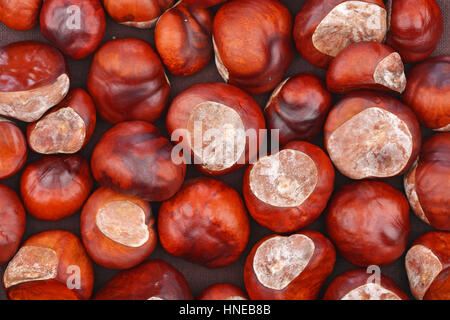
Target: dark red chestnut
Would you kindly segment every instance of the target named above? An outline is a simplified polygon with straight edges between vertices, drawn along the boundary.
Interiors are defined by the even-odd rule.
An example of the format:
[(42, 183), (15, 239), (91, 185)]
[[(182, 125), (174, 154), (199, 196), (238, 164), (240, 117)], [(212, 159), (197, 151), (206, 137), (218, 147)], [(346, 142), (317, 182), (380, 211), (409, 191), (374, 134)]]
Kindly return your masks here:
[(341, 173), (352, 179), (377, 178), (387, 178), (403, 174), (412, 165), (420, 150), (421, 140), (421, 134), (419, 124), (415, 115), (410, 108), (389, 95), (379, 92), (362, 91), (349, 94), (337, 103), (331, 110), (325, 123), (324, 132), (325, 146), (332, 161)]
[(192, 7), (200, 7), (205, 8), (215, 6), (219, 4), (221, 4), (227, 1), (228, 0), (182, 0), (182, 3)]
[(170, 94), (170, 86), (159, 57), (148, 43), (135, 38), (126, 38), (110, 41), (103, 45), (95, 54), (88, 77), (87, 87), (95, 103), (100, 115), (109, 122), (116, 123), (128, 120), (141, 120), (152, 122), (158, 119), (168, 102)]
[(377, 181), (361, 181), (345, 185), (333, 196), (328, 208), (328, 213), (326, 217), (326, 223), (328, 234), (344, 258), (356, 265), (363, 267), (371, 265), (385, 266), (391, 263), (401, 256), (406, 248), (410, 230), (409, 209), (407, 200), (402, 193), (386, 183)]
[(2, 76), (0, 79), (0, 115), (14, 118), (22, 121), (31, 122), (38, 120), (47, 110), (56, 105), (65, 97), (69, 90), (70, 82), (66, 63), (62, 54), (56, 49), (44, 43), (33, 41), (26, 41), (24, 42), (16, 42), (0, 48), (0, 73)]
[(50, 279), (52, 280), (29, 281), (18, 286), (12, 287), (8, 292), (8, 298), (11, 300), (37, 300), (41, 301), (46, 300), (81, 300), (77, 293), (70, 289), (64, 284), (56, 280)]
[(187, 165), (183, 162), (177, 164), (172, 161), (172, 151), (173, 147), (169, 141), (161, 135), (157, 128), (150, 124), (142, 121), (131, 121), (118, 124), (105, 133), (93, 151), (91, 162), (91, 167), (94, 177), (100, 184), (119, 192), (135, 196), (148, 201), (163, 201), (173, 196), (181, 186), (184, 180)]
[(247, 169), (244, 177), (243, 192), (247, 207), (252, 217), (260, 224), (278, 233), (294, 232), (312, 223), (322, 212), (325, 208), (333, 190), (335, 173), (334, 168), (330, 160), (320, 148), (307, 142), (294, 141), (288, 144), (278, 153), (261, 158)]
[(308, 73), (304, 73), (285, 80), (273, 92), (265, 108), (264, 113), (267, 120), (267, 125), (269, 129), (279, 129), (279, 140), (280, 144), (285, 144), (294, 140), (312, 140), (322, 129), (332, 101), (330, 93), (326, 89), (322, 81), (314, 75)]
[(39, 11), (43, 0), (0, 0), (0, 21), (8, 27), (15, 30), (23, 31), (32, 29), (37, 23)]
[(38, 219), (47, 220), (59, 220), (72, 215), (81, 208), (91, 192), (93, 185), (88, 163), (85, 159), (78, 155), (55, 157), (48, 156), (28, 165), (25, 169), (21, 178), (20, 185), (21, 194), (27, 212)]
[(432, 54), (438, 43), (443, 33), (443, 17), (439, 6), (435, 0), (393, 0), (392, 3), (390, 21), (390, 28), (386, 39), (386, 43), (399, 53), (405, 62), (410, 63), (414, 63), (425, 59)]
[(1, 117), (0, 118), (0, 179), (6, 179), (16, 174), (24, 165), (27, 159), (28, 151), (26, 140), (20, 128), (10, 121)]
[(236, 191), (222, 182), (217, 180), (206, 178), (197, 178), (187, 181), (179, 192), (169, 200), (163, 202), (158, 215), (158, 232), (162, 246), (170, 254), (207, 267), (213, 268), (226, 266), (236, 261), (244, 250), (247, 244), (250, 230), (249, 221), (243, 201)]
[(192, 300), (193, 298), (188, 284), (183, 275), (177, 270), (169, 264), (161, 260), (154, 260), (143, 263), (132, 269), (120, 272), (116, 275), (98, 292), (93, 297), (94, 300)]
[(227, 283), (219, 283), (208, 287), (201, 292), (197, 300), (248, 300), (247, 294), (240, 288), (234, 285)]
[(288, 236), (272, 235), (264, 238), (255, 245), (247, 259), (244, 269), (244, 279), (247, 292), (252, 300), (312, 300), (317, 299), (320, 290), (324, 282), (333, 270), (336, 256), (335, 250), (331, 242), (317, 231), (309, 230)]
[(96, 110), (92, 100), (88, 94), (82, 89), (73, 89), (65, 99), (54, 108), (49, 111), (46, 115), (36, 122), (27, 126), (27, 136), (30, 147), (33, 151), (43, 154), (55, 154), (59, 153), (72, 154), (81, 150), (89, 141), (94, 131), (96, 123)]
[(83, 209), (81, 216), (81, 233), (83, 242), (90, 257), (98, 264), (104, 267), (114, 269), (127, 269), (135, 266), (147, 258), (153, 251), (156, 245), (157, 237), (154, 228), (154, 220), (151, 208), (148, 202), (132, 196), (121, 194), (106, 188), (100, 188), (90, 196)]
[(228, 2), (220, 8), (214, 19), (213, 30), (213, 38), (217, 69), (224, 80), (254, 94), (260, 94), (272, 90), (281, 82), (293, 57), (292, 42), (291, 38), (292, 20), (291, 14), (281, 2), (274, 0), (243, 0)]
[(423, 299), (426, 300), (450, 300), (450, 268), (447, 268), (440, 273), (435, 279), (430, 286), (425, 295)]

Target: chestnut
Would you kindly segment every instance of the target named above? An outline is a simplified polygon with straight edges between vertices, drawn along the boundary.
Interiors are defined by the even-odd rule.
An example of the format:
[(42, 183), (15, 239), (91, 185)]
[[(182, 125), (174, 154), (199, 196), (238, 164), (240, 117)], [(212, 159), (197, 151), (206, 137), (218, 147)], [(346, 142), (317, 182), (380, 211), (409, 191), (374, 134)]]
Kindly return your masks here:
[(182, 3), (189, 6), (193, 7), (197, 7), (206, 8), (218, 5), (223, 3), (227, 1), (228, 0), (182, 0)]
[(172, 161), (172, 145), (166, 138), (162, 136), (156, 127), (143, 121), (131, 121), (118, 124), (106, 132), (94, 149), (91, 160), (91, 168), (95, 179), (102, 185), (122, 193), (135, 196), (148, 201), (162, 201), (170, 198), (176, 193), (183, 183), (186, 171), (186, 164), (182, 162), (177, 164)]
[(421, 140), (420, 126), (415, 115), (411, 109), (394, 98), (382, 92), (363, 91), (351, 93), (339, 101), (331, 110), (327, 118), (324, 128), (324, 134), (325, 146), (332, 161), (340, 172), (351, 179), (378, 178), (387, 178), (400, 175), (407, 171), (416, 158), (420, 150)]
[(247, 292), (252, 300), (312, 300), (317, 299), (321, 287), (326, 279), (332, 272), (336, 258), (335, 250), (331, 242), (319, 232), (312, 230), (307, 230), (288, 236), (274, 235), (268, 236), (259, 241), (253, 248), (246, 261), (244, 269), (244, 279)]
[(214, 268), (226, 266), (236, 261), (244, 250), (248, 242), (250, 230), (249, 221), (243, 201), (237, 192), (232, 188), (220, 181), (208, 178), (194, 178), (186, 182), (178, 193), (170, 199), (162, 203), (158, 216), (158, 232), (162, 246), (170, 254), (210, 268)]
[(23, 235), (25, 230), (25, 210), (19, 198), (15, 192), (7, 186), (0, 184), (0, 266), (8, 262), (13, 255), (17, 252)]
[(18, 1), (4, 0), (0, 0), (0, 21), (8, 27), (15, 30), (23, 31), (32, 29), (37, 23), (40, 7), (41, 9), (42, 0), (22, 0)]
[(129, 270), (121, 271), (116, 275), (101, 289), (93, 297), (94, 300), (192, 300), (193, 298), (188, 284), (183, 275), (171, 265), (161, 260), (151, 260)]
[(25, 41), (10, 44), (0, 48), (0, 74), (2, 74), (0, 81), (0, 115), (13, 118), (27, 122), (32, 122), (38, 120), (47, 110), (56, 105), (65, 97), (69, 90), (70, 82), (67, 66), (64, 57), (57, 49), (44, 43), (35, 41)]
[(450, 55), (433, 57), (412, 68), (408, 74), (408, 82), (403, 97), (404, 101), (413, 109), (419, 120), (422, 125), (431, 129), (438, 131), (450, 131)]
[(179, 76), (187, 76), (196, 73), (204, 68), (209, 62), (211, 58), (213, 49), (211, 37), (212, 31), (212, 17), (210, 12), (206, 9), (195, 7), (189, 7), (180, 3), (167, 11), (159, 19), (155, 29), (155, 40), (156, 48), (164, 64), (172, 74)]
[(282, 3), (276, 0), (242, 0), (228, 2), (221, 7), (214, 18), (213, 27), (213, 42), (217, 69), (224, 80), (254, 94), (262, 94), (275, 88), (281, 81), (290, 64), (293, 57), (293, 50), (291, 37), (292, 19), (290, 12)]
[(247, 294), (240, 288), (234, 285), (227, 283), (219, 283), (208, 287), (201, 292), (197, 300), (248, 300)]
[(136, 38), (127, 38), (109, 41), (98, 50), (94, 56), (87, 82), (87, 86), (99, 113), (107, 122), (116, 123), (128, 120), (141, 120), (152, 122), (158, 119), (168, 102), (170, 94), (170, 85), (165, 74), (164, 69), (158, 56), (149, 44)]
[(438, 44), (443, 32), (443, 17), (439, 6), (435, 0), (392, 0), (390, 19), (390, 28), (386, 39), (386, 43), (399, 53), (405, 62), (410, 63), (418, 62), (425, 59), (432, 54)]
[[(236, 170), (243, 166), (255, 157), (263, 142), (258, 131), (265, 129), (265, 121), (261, 109), (251, 96), (236, 87), (221, 83), (204, 83), (192, 86), (178, 95), (173, 101), (169, 109), (166, 119), (166, 127), (173, 140), (190, 153), (199, 171), (211, 175), (222, 175)], [(183, 155), (190, 157), (189, 153)]]
[(370, 273), (365, 270), (359, 269), (354, 269), (346, 272), (340, 275), (333, 280), (326, 290), (324, 296), (324, 300), (409, 300), (408, 296), (388, 277), (381, 274), (379, 280), (373, 279)]
[(114, 269), (127, 269), (135, 266), (147, 258), (153, 251), (156, 245), (157, 239), (154, 227), (154, 220), (151, 208), (148, 202), (132, 196), (121, 194), (109, 189), (102, 187), (94, 192), (89, 198), (82, 210), (81, 219), (81, 233), (83, 242), (90, 257), (98, 264), (104, 267)]
[(384, 4), (382, 0), (310, 0), (305, 2), (295, 19), (293, 34), (296, 46), (302, 57), (315, 66), (323, 68), (327, 67), (333, 58), (337, 56), (344, 48), (353, 43), (363, 41), (382, 42), (385, 37), (387, 29), (387, 12)]
[(252, 217), (260, 224), (277, 233), (283, 233), (296, 231), (312, 223), (322, 212), (325, 208), (333, 190), (335, 173), (334, 168), (330, 160), (320, 148), (307, 142), (296, 141), (288, 144), (275, 154), (260, 158), (256, 163), (249, 166), (244, 175), (243, 192), (247, 207)]
[(94, 131), (96, 123), (96, 109), (90, 96), (82, 89), (72, 89), (64, 100), (55, 107), (49, 111), (38, 121), (28, 125), (27, 130), (27, 137), (30, 148), (35, 152), (43, 154), (56, 154), (58, 153), (71, 154), (78, 152), (88, 143)]
[[(93, 266), (79, 238), (70, 232), (59, 230), (41, 232), (27, 239), (8, 265), (3, 275), (3, 283), (8, 295), (9, 299), (19, 299), (40, 300), (44, 299), (55, 300), (70, 298), (77, 299), (89, 299), (92, 293), (94, 277)], [(67, 291), (72, 290), (72, 294)]]
[(26, 140), (20, 128), (12, 122), (4, 118), (0, 117), (0, 179), (6, 179), (16, 174), (25, 164), (28, 154), (28, 150)]
[(353, 264), (362, 267), (373, 265), (385, 266), (393, 262), (402, 255), (407, 246), (410, 229), (409, 209), (408, 202), (403, 194), (385, 182), (375, 181), (360, 181), (345, 185), (331, 198), (326, 219), (326, 225), (328, 234), (344, 258)]
[(85, 159), (78, 155), (71, 156), (59, 156), (61, 157), (50, 156), (44, 157), (39, 160), (28, 165), (25, 169), (21, 177), (20, 186), (21, 195), (27, 212), (37, 219), (55, 221), (71, 216), (81, 208), (91, 192), (93, 185), (88, 163)]
[(411, 291), (414, 297), (419, 300), (426, 299), (435, 299), (440, 300), (449, 298), (450, 294), (448, 290), (450, 283), (450, 232), (445, 232), (433, 231), (425, 234), (416, 239), (407, 253), (405, 259), (405, 265)]
[(418, 160), (404, 178), (404, 187), (412, 209), (419, 218), (437, 229), (450, 231), (450, 214), (449, 210), (450, 202), (450, 132), (435, 134), (427, 140), (422, 147)]
[(105, 15), (100, 0), (45, 0), (40, 13), (40, 25), (42, 35), (63, 52), (67, 56), (73, 59), (81, 59), (85, 58), (91, 54), (97, 49), (101, 42), (105, 33), (106, 27)]
[(267, 125), (269, 129), (279, 129), (279, 140), (280, 144), (285, 144), (294, 140), (311, 140), (320, 133), (331, 105), (332, 100), (331, 96), (320, 79), (309, 73), (303, 73), (287, 79), (282, 82), (273, 92), (265, 108), (264, 113), (267, 120)]
[(405, 90), (406, 84), (406, 78), (404, 72), (404, 66), (399, 54), (386, 45), (376, 42), (359, 42), (350, 45), (343, 49), (330, 64), (326, 77), (328, 90), (341, 94), (356, 90), (365, 89), (369, 89), (391, 91), (401, 93)]
[(103, 4), (106, 10), (112, 18), (112, 19), (121, 24), (132, 27), (144, 29), (153, 27), (162, 13), (168, 9), (174, 4), (175, 0), (103, 0)]

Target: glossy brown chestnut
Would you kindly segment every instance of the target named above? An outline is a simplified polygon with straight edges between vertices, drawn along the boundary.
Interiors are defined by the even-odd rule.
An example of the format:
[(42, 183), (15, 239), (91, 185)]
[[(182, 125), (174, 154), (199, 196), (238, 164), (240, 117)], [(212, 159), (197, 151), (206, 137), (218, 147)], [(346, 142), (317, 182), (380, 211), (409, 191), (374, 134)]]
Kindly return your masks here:
[(159, 57), (148, 43), (135, 38), (127, 38), (109, 41), (99, 49), (94, 57), (88, 77), (87, 86), (100, 115), (109, 122), (116, 123), (128, 120), (141, 120), (152, 122), (158, 119), (168, 102), (170, 94), (170, 86)]
[(416, 158), (420, 150), (421, 140), (421, 134), (419, 124), (415, 115), (410, 108), (394, 98), (382, 92), (364, 91), (351, 93), (339, 101), (330, 111), (324, 127), (324, 134), (325, 146), (332, 161), (339, 171), (351, 179), (378, 178), (386, 178), (400, 175), (407, 171)]
[(388, 277), (380, 274), (378, 279), (376, 278), (365, 270), (360, 269), (356, 269), (345, 272), (334, 279), (328, 287), (324, 295), (324, 300), (409, 300), (408, 296)]
[(328, 234), (344, 258), (355, 265), (363, 267), (374, 265), (384, 266), (393, 262), (402, 255), (406, 248), (410, 230), (409, 209), (407, 200), (402, 193), (386, 183), (377, 181), (360, 181), (345, 185), (333, 196), (328, 208), (326, 223)]
[(243, 201), (236, 191), (222, 182), (217, 180), (206, 178), (196, 178), (187, 181), (179, 192), (171, 199), (163, 202), (158, 215), (158, 232), (162, 246), (170, 254), (207, 267), (213, 268), (226, 266), (236, 261), (244, 250), (247, 244), (250, 232), (249, 221)]
[(201, 172), (211, 175), (220, 175), (234, 171), (243, 166), (256, 156), (263, 142), (258, 131), (265, 128), (265, 121), (261, 109), (251, 96), (236, 87), (221, 83), (205, 83), (195, 85), (184, 91), (175, 98), (170, 106), (166, 120), (167, 129), (173, 140), (185, 151), (184, 156), (188, 157), (192, 154), (193, 162)]
[(69, 90), (70, 82), (66, 63), (64, 57), (57, 49), (44, 43), (33, 41), (26, 41), (24, 42), (16, 42), (0, 48), (0, 74), (2, 74), (0, 81), (0, 115), (10, 117), (27, 122), (32, 122), (38, 120), (47, 110), (56, 105), (65, 97)]
[(0, 21), (8, 27), (15, 30), (23, 31), (32, 29), (37, 23), (38, 16), (40, 8), (41, 8), (42, 0), (22, 0), (18, 1), (10, 0), (0, 0)]
[(403, 97), (404, 101), (411, 107), (412, 107), (420, 122), (424, 126), (437, 131), (450, 131), (450, 55), (431, 58), (424, 62), (412, 68), (408, 75), (408, 82)]
[(382, 42), (385, 36), (387, 29), (387, 14), (383, 0), (310, 0), (305, 2), (295, 19), (293, 35), (297, 49), (306, 60), (318, 67), (326, 68), (333, 58), (337, 56), (340, 51), (349, 45), (356, 42), (365, 41)]
[(328, 90), (340, 94), (362, 89), (368, 89), (390, 91), (401, 93), (405, 90), (406, 84), (406, 78), (404, 72), (404, 66), (399, 54), (386, 45), (376, 42), (358, 42), (348, 46), (341, 51), (331, 63), (327, 72), (327, 84)]
[(1, 117), (0, 118), (0, 179), (6, 179), (16, 174), (24, 165), (27, 159), (28, 151), (26, 140), (20, 128), (10, 121)]
[(450, 231), (450, 192), (450, 132), (434, 135), (426, 141), (422, 147), (418, 160), (404, 178), (404, 187), (412, 209), (419, 218), (437, 229)]
[(183, 275), (177, 270), (169, 264), (161, 260), (153, 260), (145, 262), (138, 266), (132, 269), (120, 272), (116, 275), (98, 292), (93, 297), (94, 300), (192, 300), (193, 298), (188, 284)]
[(263, 157), (249, 167), (244, 175), (243, 192), (247, 207), (252, 217), (260, 224), (278, 233), (292, 232), (300, 229), (315, 221), (325, 208), (333, 190), (335, 173), (333, 165), (325, 153), (318, 147), (307, 142), (296, 141), (288, 144), (279, 152), (270, 156)]
[(110, 16), (118, 23), (132, 27), (145, 29), (153, 27), (162, 13), (171, 7), (175, 2), (175, 0), (122, 0), (118, 1), (116, 0), (103, 0), (104, 7)]
[[(3, 275), (3, 283), (8, 295), (9, 299), (47, 300), (72, 299), (89, 299), (93, 288), (94, 274), (92, 264), (80, 240), (71, 232), (59, 230), (41, 232), (28, 239), (9, 263)], [(73, 292), (71, 295), (67, 289)]]
[(19, 198), (15, 192), (7, 186), (0, 184), (0, 266), (9, 261), (12, 256), (16, 253), (18, 249), (25, 230), (25, 210)]
[(75, 89), (70, 91), (64, 100), (48, 112), (38, 121), (27, 126), (27, 137), (30, 148), (35, 152), (43, 154), (56, 154), (58, 153), (71, 154), (78, 152), (88, 143), (94, 131), (96, 123), (96, 110), (93, 102), (90, 96), (82, 89)]
[(221, 7), (214, 18), (213, 29), (213, 38), (217, 69), (224, 80), (254, 94), (260, 94), (272, 90), (280, 83), (293, 57), (293, 52), (291, 36), (292, 22), (291, 14), (281, 2), (274, 0), (243, 0), (228, 2)]
[(435, 299), (439, 300), (449, 298), (450, 294), (448, 290), (450, 286), (450, 233), (434, 231), (425, 234), (419, 237), (412, 245), (408, 251), (405, 258), (405, 266), (409, 281), (411, 292), (416, 299)]
[(433, 53), (443, 33), (443, 17), (439, 6), (435, 0), (393, 0), (392, 4), (390, 20), (390, 28), (386, 39), (386, 43), (399, 53), (405, 62), (410, 63), (414, 63), (425, 59)]
[(21, 178), (20, 185), (21, 195), (27, 212), (38, 219), (56, 221), (71, 216), (81, 208), (88, 197), (92, 189), (93, 183), (88, 163), (85, 159), (78, 155), (56, 157), (48, 156), (28, 165), (25, 169)]
[(201, 292), (197, 300), (248, 300), (247, 294), (240, 288), (234, 285), (227, 283), (219, 283), (208, 287)]
[(63, 52), (67, 56), (73, 59), (81, 59), (85, 58), (91, 54), (97, 49), (101, 42), (105, 33), (106, 28), (105, 15), (100, 0), (45, 0), (40, 13), (40, 25), (42, 35)]
[(244, 269), (244, 279), (247, 292), (252, 300), (312, 300), (317, 299), (320, 290), (324, 282), (333, 270), (336, 256), (335, 250), (331, 242), (319, 232), (311, 230), (307, 230), (290, 236), (271, 235), (260, 240), (253, 248), (246, 261)]
[(191, 75), (203, 69), (209, 62), (211, 58), (213, 49), (211, 37), (212, 31), (212, 17), (210, 12), (206, 9), (186, 6), (181, 3), (168, 10), (159, 19), (155, 29), (155, 42), (157, 50), (164, 64), (172, 74), (179, 76), (186, 76)]
[(186, 164), (182, 162), (177, 164), (172, 161), (172, 144), (160, 134), (157, 128), (150, 124), (142, 121), (131, 121), (118, 124), (105, 133), (93, 151), (91, 162), (91, 168), (95, 179), (102, 185), (122, 193), (132, 195), (148, 201), (162, 201), (170, 198), (176, 193), (183, 183), (186, 171)]
[(285, 144), (294, 140), (310, 140), (320, 133), (331, 105), (332, 99), (330, 94), (326, 89), (322, 81), (314, 75), (307, 73), (303, 73), (291, 78), (284, 80), (273, 92), (265, 108), (264, 113), (267, 120), (267, 125), (269, 129), (279, 129), (279, 140), (280, 144)]
[(92, 194), (83, 209), (81, 216), (81, 233), (83, 242), (90, 257), (98, 264), (104, 267), (114, 269), (127, 269), (135, 266), (147, 258), (153, 251), (156, 245), (157, 237), (154, 228), (154, 220), (151, 208), (148, 202), (132, 196), (121, 194), (106, 188), (100, 188)]

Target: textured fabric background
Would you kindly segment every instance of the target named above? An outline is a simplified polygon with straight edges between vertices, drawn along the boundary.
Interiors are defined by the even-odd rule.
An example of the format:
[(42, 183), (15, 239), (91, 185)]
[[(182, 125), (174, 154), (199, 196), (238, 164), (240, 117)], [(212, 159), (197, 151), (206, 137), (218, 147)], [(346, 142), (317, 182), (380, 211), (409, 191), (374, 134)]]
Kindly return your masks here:
[[(204, 288), (217, 282), (229, 282), (244, 288), (243, 277), (243, 268), (246, 257), (255, 243), (264, 236), (271, 234), (270, 230), (261, 227), (251, 220), (251, 236), (247, 249), (237, 262), (227, 267), (219, 269), (207, 269), (170, 256), (159, 245), (148, 259), (162, 259), (170, 263), (183, 273), (187, 279), (195, 296)], [(58, 222), (43, 222), (27, 216), (27, 225), (24, 240), (34, 234), (47, 230), (58, 229), (69, 230), (79, 235), (79, 212), (73, 216)], [(212, 61), (206, 68), (196, 75), (184, 78), (180, 78), (169, 75), (172, 86), (172, 98), (193, 84), (211, 81), (222, 81)], [(107, 31), (103, 42), (116, 38), (135, 37), (148, 41), (154, 48), (154, 30), (140, 30), (119, 25), (108, 18), (107, 23)], [(46, 41), (40, 33), (39, 25), (30, 31), (22, 32), (10, 30), (0, 23), (0, 46), (13, 42), (23, 40), (37, 40)], [(85, 88), (87, 76), (91, 62), (92, 57), (79, 61), (69, 60), (72, 84), (72, 88), (80, 87)], [(433, 55), (450, 54), (450, 0), (437, 0), (443, 12), (445, 24), (443, 37)], [(382, 273), (390, 277), (406, 292), (410, 295), (407, 277), (404, 268), (404, 255), (394, 263), (382, 268)], [(297, 52), (288, 72), (287, 77), (303, 72), (311, 72), (324, 79), (325, 71), (308, 64)], [(88, 158), (102, 134), (112, 126), (99, 119), (94, 136), (90, 142), (81, 153)], [(95, 266), (95, 283), (94, 292), (103, 286), (117, 271)], [(410, 237), (410, 243), (420, 235), (433, 229), (422, 222), (411, 212), (411, 221), (412, 229)], [(334, 271), (326, 283), (322, 291), (326, 288), (330, 281), (340, 274), (355, 267), (338, 255)], [(240, 191), (244, 169), (237, 172), (218, 178)], [(289, 9), (293, 16), (298, 12), (305, 0), (281, 0)], [(325, 233), (324, 213), (320, 218), (309, 227)], [(2, 182), (18, 191), (20, 173), (14, 177)], [(398, 189), (403, 191), (402, 178), (387, 179), (386, 181)], [(337, 172), (335, 190), (350, 180)], [(268, 98), (269, 94), (254, 96), (260, 107), (264, 106)], [(163, 117), (155, 124), (166, 134)], [(323, 137), (319, 136), (312, 142), (323, 148)], [(191, 167), (188, 171), (187, 178), (200, 175)], [(155, 216), (158, 212), (159, 204), (155, 202), (152, 206)], [(31, 154), (28, 161), (34, 161), (40, 157), (35, 154)], [(5, 292), (0, 285), (0, 299), (5, 299)], [(431, 131), (423, 129), (424, 138), (430, 136)], [(0, 267), (0, 274), (3, 275), (5, 267)], [(21, 124), (21, 128), (25, 128), (25, 124)]]

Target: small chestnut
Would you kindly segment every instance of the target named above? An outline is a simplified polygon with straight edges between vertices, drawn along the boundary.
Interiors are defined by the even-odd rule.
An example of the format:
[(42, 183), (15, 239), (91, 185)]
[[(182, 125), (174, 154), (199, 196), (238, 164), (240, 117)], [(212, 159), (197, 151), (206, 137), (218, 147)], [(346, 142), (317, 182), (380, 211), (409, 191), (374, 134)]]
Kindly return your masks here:
[(15, 30), (23, 31), (32, 29), (37, 23), (40, 7), (41, 9), (42, 0), (0, 0), (0, 21), (8, 27)]
[(234, 285), (227, 283), (219, 283), (208, 287), (201, 292), (197, 300), (248, 300), (247, 294), (240, 288)]
[(415, 115), (411, 109), (394, 98), (382, 92), (363, 91), (351, 93), (339, 101), (331, 110), (325, 123), (324, 132), (325, 146), (332, 161), (340, 172), (351, 179), (378, 178), (386, 178), (401, 175), (412, 165), (420, 150), (421, 140), (421, 134), (419, 124)]
[(244, 204), (239, 194), (232, 188), (220, 181), (208, 178), (196, 178), (187, 181), (179, 192), (174, 197), (162, 203), (158, 216), (158, 232), (162, 246), (170, 254), (210, 268), (214, 268), (226, 266), (236, 261), (244, 250), (248, 242), (250, 230), (249, 221)]
[(72, 290), (68, 288), (68, 286), (56, 280), (51, 279), (49, 280), (43, 280), (26, 282), (18, 286), (12, 287), (8, 292), (8, 298), (11, 300), (37, 300), (41, 301), (46, 300), (81, 300), (77, 293)]
[(319, 232), (311, 230), (307, 230), (289, 236), (271, 235), (260, 240), (253, 248), (246, 261), (244, 269), (244, 280), (249, 297), (253, 300), (312, 300), (317, 299), (320, 290), (325, 280), (332, 272), (336, 258), (335, 250), (331, 242)]
[(25, 164), (28, 154), (28, 150), (26, 140), (20, 128), (10, 121), (4, 118), (0, 117), (0, 179), (6, 179), (16, 174)]
[(423, 299), (426, 300), (450, 300), (450, 268), (447, 268), (441, 272), (435, 279), (432, 283), (427, 291)]
[(384, 266), (393, 262), (402, 255), (407, 246), (410, 229), (409, 208), (407, 199), (402, 193), (386, 183), (377, 181), (360, 181), (345, 185), (333, 196), (328, 208), (326, 219), (326, 225), (328, 234), (344, 258), (355, 265), (363, 267), (374, 265)]
[(223, 3), (227, 1), (228, 0), (182, 0), (182, 3), (191, 7), (197, 7), (206, 8), (218, 5)]

